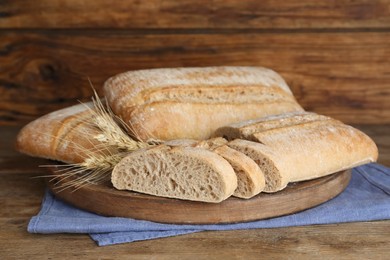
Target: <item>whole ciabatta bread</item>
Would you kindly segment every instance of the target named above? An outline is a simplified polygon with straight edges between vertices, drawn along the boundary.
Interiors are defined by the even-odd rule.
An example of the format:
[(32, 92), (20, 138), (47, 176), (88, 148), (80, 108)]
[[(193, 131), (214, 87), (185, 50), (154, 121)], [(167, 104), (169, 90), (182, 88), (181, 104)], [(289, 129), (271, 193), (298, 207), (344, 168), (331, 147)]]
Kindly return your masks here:
[(41, 117), (33, 121), (24, 127), (19, 133), (17, 137), (16, 147), (18, 151), (33, 156), (56, 160), (68, 163), (78, 163), (82, 162), (92, 154), (98, 152), (94, 149), (100, 142), (94, 137), (98, 137), (99, 131), (89, 123), (93, 115), (90, 110), (93, 106), (92, 102), (76, 105), (56, 111)]
[(218, 128), (233, 123), (269, 115), (302, 110), (301, 106), (297, 103), (285, 81), (274, 71), (260, 67), (207, 67), (203, 68), (180, 68), (131, 71), (114, 76), (105, 82), (104, 91), (106, 97), (115, 114), (121, 117), (126, 123), (130, 125), (142, 140), (147, 140), (151, 138), (163, 140), (168, 140), (184, 138), (201, 139), (207, 139)]
[(174, 147), (164, 144), (153, 148), (143, 149), (130, 154), (120, 161), (115, 167), (112, 172), (111, 181), (115, 188), (122, 190), (130, 190), (153, 195), (190, 200), (216, 203), (224, 200), (231, 196), (236, 189), (237, 185), (237, 177), (231, 165), (225, 160), (217, 154), (205, 149), (188, 146), (178, 146)]
[(356, 129), (331, 118), (307, 112), (295, 112), (243, 122), (223, 127), (217, 130), (215, 135), (224, 137), (232, 141), (228, 143), (229, 146), (246, 154), (257, 162), (264, 173), (266, 178), (266, 191), (273, 192), (283, 189), (288, 183), (316, 178), (377, 160), (378, 152), (376, 145), (367, 135)]
[[(101, 162), (101, 166), (110, 160), (106, 158), (111, 156), (111, 164), (116, 155), (149, 146), (149, 144), (144, 142), (139, 142), (131, 138), (115, 119), (108, 111), (104, 111), (103, 104), (94, 99), (94, 102), (76, 105), (53, 112), (39, 118), (31, 122), (21, 129), (17, 137), (16, 144), (16, 149), (21, 152), (33, 156), (40, 157), (65, 162), (70, 164), (83, 163), (88, 166)], [(115, 162), (119, 159), (115, 158)]]

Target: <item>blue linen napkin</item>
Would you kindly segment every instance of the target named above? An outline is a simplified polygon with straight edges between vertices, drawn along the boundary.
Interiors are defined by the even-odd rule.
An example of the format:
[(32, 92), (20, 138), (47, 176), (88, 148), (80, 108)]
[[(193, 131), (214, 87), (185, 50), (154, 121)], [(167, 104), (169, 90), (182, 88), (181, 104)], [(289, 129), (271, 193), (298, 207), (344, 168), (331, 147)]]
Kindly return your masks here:
[(226, 230), (268, 228), (322, 224), (390, 219), (390, 168), (373, 163), (352, 169), (352, 178), (347, 188), (335, 198), (316, 207), (297, 213), (285, 216), (251, 222), (230, 224), (194, 225), (163, 224), (147, 221), (125, 218), (100, 216), (74, 207), (58, 199), (47, 190), (39, 214), (31, 219), (28, 226), (28, 233), (87, 233), (100, 246), (180, 235), (209, 230)]

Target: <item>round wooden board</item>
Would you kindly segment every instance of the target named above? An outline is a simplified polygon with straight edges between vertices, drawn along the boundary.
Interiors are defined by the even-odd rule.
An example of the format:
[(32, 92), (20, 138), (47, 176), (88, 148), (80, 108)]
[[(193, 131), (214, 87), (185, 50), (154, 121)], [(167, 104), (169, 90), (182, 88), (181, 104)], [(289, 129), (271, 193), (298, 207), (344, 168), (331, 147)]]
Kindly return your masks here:
[[(269, 218), (298, 212), (316, 206), (333, 198), (343, 191), (349, 183), (351, 176), (351, 171), (347, 170), (313, 180), (289, 184), (284, 190), (272, 194), (262, 193), (248, 200), (232, 197), (220, 203), (205, 203), (158, 197), (134, 192), (117, 190), (108, 182), (104, 184), (86, 186), (75, 190), (71, 188), (60, 190), (58, 186), (59, 181), (67, 182), (71, 179), (63, 180), (58, 178), (54, 181), (47, 181), (48, 186), (57, 197), (79, 208), (105, 216), (126, 217), (164, 223), (191, 224), (206, 224), (244, 222)], [(55, 168), (51, 168), (50, 172), (56, 177)]]

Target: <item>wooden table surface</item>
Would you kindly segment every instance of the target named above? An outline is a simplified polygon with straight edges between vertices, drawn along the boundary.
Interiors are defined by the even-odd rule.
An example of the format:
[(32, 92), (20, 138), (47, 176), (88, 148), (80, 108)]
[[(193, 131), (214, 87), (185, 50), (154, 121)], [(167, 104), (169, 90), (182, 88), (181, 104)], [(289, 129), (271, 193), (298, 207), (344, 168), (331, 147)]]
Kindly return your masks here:
[[(187, 235), (102, 247), (98, 247), (87, 235), (77, 234), (53, 234), (49, 235), (31, 234), (26, 231), (29, 218), (38, 213), (45, 186), (42, 178), (33, 178), (44, 173), (38, 165), (46, 163), (46, 161), (22, 155), (13, 150), (13, 142), (19, 127), (3, 126), (0, 129), (0, 174), (1, 178), (0, 187), (0, 259), (56, 259), (60, 258), (105, 259), (148, 259), (152, 258), (171, 259), (185, 259), (192, 258), (201, 259), (238, 258), (247, 259), (272, 258), (281, 259), (285, 258), (298, 259), (306, 258), (337, 259), (386, 259), (390, 254), (390, 221), (360, 222), (354, 223), (282, 228), (231, 231), (203, 232)], [(378, 125), (376, 126), (356, 126), (372, 137), (378, 145), (380, 152), (379, 162), (390, 167), (390, 125)]]
[(21, 155), (12, 149), (14, 139), (20, 125), (52, 111), (76, 104), (76, 100), (89, 101), (92, 94), (91, 83), (102, 97), (103, 82), (115, 74), (130, 70), (170, 67), (215, 66), (261, 66), (271, 68), (283, 76), (300, 104), (307, 110), (332, 117), (349, 124), (366, 123), (374, 126), (359, 126), (377, 142), (380, 152), (379, 163), (390, 166), (390, 62), (389, 58), (390, 50), (390, 0), (295, 1), (219, 0), (210, 1), (176, 0), (123, 1), (85, 0), (39, 0), (11, 1), (3, 0), (0, 5), (0, 125), (0, 133), (0, 253), (0, 259), (89, 258), (95, 259), (172, 258), (187, 259), (234, 258), (349, 259), (390, 259), (390, 221), (367, 222), (330, 225), (201, 233), (104, 247), (98, 247), (87, 235), (65, 234), (42, 235), (26, 233), (27, 225), (30, 218), (38, 213), (45, 187), (42, 178), (32, 178), (44, 174), (44, 169), (37, 167), (47, 161)]

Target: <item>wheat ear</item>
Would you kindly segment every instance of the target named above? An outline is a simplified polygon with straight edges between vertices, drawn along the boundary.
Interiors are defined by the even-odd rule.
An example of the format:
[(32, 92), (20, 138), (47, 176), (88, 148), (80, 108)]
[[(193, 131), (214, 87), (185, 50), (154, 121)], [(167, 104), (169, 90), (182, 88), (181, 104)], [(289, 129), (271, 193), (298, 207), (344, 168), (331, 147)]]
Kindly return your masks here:
[(130, 137), (126, 132), (136, 133), (120, 118), (115, 115), (111, 110), (108, 104), (105, 107), (94, 89), (94, 96), (92, 99), (94, 105), (93, 108), (87, 107), (92, 115), (82, 122), (98, 130), (98, 134), (91, 137), (99, 142), (94, 147), (91, 152), (85, 151), (88, 156), (84, 161), (80, 163), (64, 165), (62, 169), (57, 171), (57, 176), (51, 180), (60, 180), (56, 187), (62, 190), (73, 187), (76, 190), (86, 185), (102, 183), (110, 178), (112, 170), (119, 161), (129, 153), (161, 143), (160, 141), (144, 142), (140, 141), (136, 136)]

